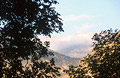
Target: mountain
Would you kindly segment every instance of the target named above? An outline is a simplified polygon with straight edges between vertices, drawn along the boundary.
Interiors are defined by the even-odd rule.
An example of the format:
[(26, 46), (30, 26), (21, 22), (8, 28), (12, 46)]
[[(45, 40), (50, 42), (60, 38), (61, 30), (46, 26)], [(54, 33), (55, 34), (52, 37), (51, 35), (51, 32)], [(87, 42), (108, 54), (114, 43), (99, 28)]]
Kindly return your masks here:
[(77, 66), (78, 64), (78, 60), (79, 62), (80, 58), (75, 58), (64, 55), (56, 52), (53, 52), (54, 56), (50, 56), (43, 59), (49, 60), (53, 58), (54, 58), (55, 62), (56, 65), (64, 69), (68, 69), (69, 65), (72, 65)]
[[(42, 59), (47, 60), (49, 60), (53, 58), (54, 58), (55, 62), (55, 64), (56, 66), (61, 68), (60, 72), (62, 76), (59, 78), (61, 78), (66, 74), (62, 71), (68, 69), (70, 65), (78, 66), (79, 64), (79, 60), (82, 58), (75, 58), (64, 55), (59, 53), (55, 52), (52, 51), (54, 55), (55, 56), (50, 56)], [(66, 78), (67, 78), (67, 77), (66, 76)]]

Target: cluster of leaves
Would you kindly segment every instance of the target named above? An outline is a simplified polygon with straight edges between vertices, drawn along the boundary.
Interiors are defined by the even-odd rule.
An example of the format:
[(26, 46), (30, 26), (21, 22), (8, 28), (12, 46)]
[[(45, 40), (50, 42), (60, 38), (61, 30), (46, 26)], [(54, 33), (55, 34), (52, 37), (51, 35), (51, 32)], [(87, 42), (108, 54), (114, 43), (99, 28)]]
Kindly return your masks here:
[[(112, 29), (108, 29), (110, 30), (101, 31), (100, 33), (95, 33), (93, 37), (92, 38), (93, 41), (94, 39), (93, 46), (97, 48), (98, 45), (104, 45), (110, 37), (114, 34)], [(117, 30), (114, 31), (117, 32)]]
[[(0, 78), (4, 77), (7, 78), (22, 78), (20, 77), (27, 78), (36, 78), (34, 77), (43, 78), (49, 78), (59, 76), (58, 68), (53, 64), (54, 60), (52, 60), (49, 62), (38, 61), (43, 57), (51, 55), (51, 53), (48, 53), (49, 42), (45, 42), (45, 44), (42, 43), (38, 37), (38, 35), (43, 35), (51, 37), (51, 35), (53, 32), (57, 32), (58, 33), (62, 31), (63, 31), (62, 26), (62, 20), (63, 19), (59, 18), (60, 14), (56, 12), (54, 7), (52, 7), (53, 4), (57, 4), (58, 2), (55, 0), (0, 0), (0, 44)], [(31, 60), (32, 64), (28, 63), (27, 62), (27, 66), (22, 64), (23, 59), (24, 60)], [(43, 69), (44, 71), (44, 72), (42, 71)], [(50, 73), (52, 74), (47, 74)]]
[(102, 33), (96, 34), (93, 36), (93, 40), (97, 41), (93, 43), (98, 43), (95, 46), (94, 50), (95, 52), (93, 55), (88, 57), (90, 59), (86, 59), (87, 63), (88, 61), (88, 65), (89, 69), (93, 72), (91, 72), (94, 78), (119, 78), (120, 76), (120, 32), (112, 32), (111, 28), (110, 30), (104, 31), (100, 32)]
[[(1, 77), (7, 78), (11, 77), (9, 78), (57, 78), (55, 77), (60, 76), (59, 70), (60, 68), (55, 66), (53, 58), (52, 60), (51, 58), (50, 62), (39, 60), (41, 59), (37, 60), (33, 59), (32, 61), (28, 61), (30, 62), (28, 63), (23, 62), (25, 63), (23, 65), (22, 61), (25, 61), (25, 60), (20, 61), (22, 60), (13, 60), (13, 62), (9, 62), (10, 64), (7, 63), (7, 66), (4, 65), (1, 72)], [(26, 60), (26, 62), (27, 61), (29, 60)]]
[(67, 70), (69, 76), (71, 77), (69, 78), (93, 78), (91, 77), (96, 78), (120, 78), (120, 32), (116, 30), (115, 31), (114, 33), (112, 29), (108, 30), (107, 30), (100, 32), (102, 33), (95, 33), (92, 39), (94, 40), (93, 44), (94, 48), (93, 49), (93, 53), (89, 54), (87, 55), (89, 56), (84, 57), (83, 60), (80, 61), (84, 63), (82, 65), (80, 68), (79, 66), (76, 68), (72, 66), (73, 67), (70, 67), (68, 71)]
[(70, 65), (68, 70), (64, 70), (64, 72), (68, 74), (70, 78), (89, 78), (85, 75), (86, 73), (87, 72), (85, 66), (84, 69), (81, 65), (74, 67), (76, 66)]

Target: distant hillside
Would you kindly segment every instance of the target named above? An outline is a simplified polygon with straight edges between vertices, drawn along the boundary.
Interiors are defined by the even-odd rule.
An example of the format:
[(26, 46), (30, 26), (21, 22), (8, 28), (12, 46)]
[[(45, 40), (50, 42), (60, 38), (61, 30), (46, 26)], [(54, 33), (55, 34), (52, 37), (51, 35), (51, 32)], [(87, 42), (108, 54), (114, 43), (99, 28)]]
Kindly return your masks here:
[(67, 77), (63, 77), (66, 76), (66, 75), (67, 74), (62, 71), (68, 69), (70, 65), (78, 66), (79, 64), (79, 62), (80, 58), (73, 58), (59, 53), (55, 52), (53, 52), (54, 54), (54, 56), (50, 56), (43, 59), (45, 60), (49, 60), (53, 58), (54, 58), (56, 66), (61, 68), (60, 73), (61, 73), (61, 77), (58, 78), (69, 78)]
[(80, 58), (73, 58), (59, 53), (55, 52), (53, 52), (54, 56), (50, 56), (43, 59), (47, 60), (51, 60), (49, 59), (54, 58), (55, 62), (56, 65), (64, 69), (68, 69), (69, 65), (74, 65), (75, 66), (79, 65), (78, 60), (79, 62)]

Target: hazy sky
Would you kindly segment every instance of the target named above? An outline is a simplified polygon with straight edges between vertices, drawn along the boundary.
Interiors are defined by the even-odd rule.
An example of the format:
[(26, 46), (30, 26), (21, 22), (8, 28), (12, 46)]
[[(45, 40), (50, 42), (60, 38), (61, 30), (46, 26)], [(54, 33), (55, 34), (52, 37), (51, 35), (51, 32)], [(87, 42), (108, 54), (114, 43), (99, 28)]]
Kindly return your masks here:
[[(58, 0), (59, 4), (57, 5), (55, 5), (57, 12), (61, 14), (61, 18), (63, 19), (63, 28), (65, 32), (64, 32), (60, 34), (53, 34), (51, 40), (50, 38), (51, 44), (51, 49), (52, 49), (63, 54), (69, 55), (75, 57), (80, 57), (84, 55), (85, 53), (85, 55), (91, 51), (91, 42), (92, 44), (91, 38), (95, 32), (101, 32), (99, 31), (110, 29), (110, 28), (115, 29), (119, 29), (120, 27), (120, 0)], [(82, 52), (83, 54), (83, 55), (81, 54)]]
[(55, 6), (57, 11), (60, 13), (64, 21), (63, 22), (63, 27), (65, 31), (62, 35), (71, 34), (78, 32), (83, 33), (92, 32), (96, 32), (107, 29), (111, 28), (115, 29), (120, 27), (120, 0), (59, 0), (57, 1), (61, 4), (59, 4), (56, 6)]

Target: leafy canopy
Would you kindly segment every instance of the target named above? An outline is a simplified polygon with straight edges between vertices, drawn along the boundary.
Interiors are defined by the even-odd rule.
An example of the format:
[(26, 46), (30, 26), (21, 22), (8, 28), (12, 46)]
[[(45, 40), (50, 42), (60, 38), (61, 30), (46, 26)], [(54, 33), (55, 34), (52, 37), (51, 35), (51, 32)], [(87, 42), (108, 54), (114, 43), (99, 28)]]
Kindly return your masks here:
[(89, 54), (81, 60), (80, 61), (81, 65), (80, 65), (77, 67), (73, 67), (73, 66), (68, 69), (70, 70), (67, 70), (67, 72), (70, 77), (71, 78), (120, 78), (120, 31), (115, 30), (115, 31), (114, 33), (112, 29), (108, 29), (110, 30), (101, 31), (100, 33), (95, 33), (92, 39), (94, 40), (93, 45), (94, 47), (91, 53)]
[[(63, 31), (62, 26), (62, 20), (63, 19), (59, 18), (60, 14), (56, 12), (54, 6), (53, 8), (53, 4), (57, 4), (58, 2), (55, 0), (0, 0), (0, 43), (0, 77), (2, 78), (3, 76), (7, 78), (10, 77), (16, 78), (21, 77), (27, 78), (26, 76), (34, 78), (35, 77), (46, 77), (49, 75), (49, 77), (57, 77), (54, 75), (58, 75), (58, 68), (54, 66), (53, 60), (49, 62), (39, 61), (38, 60), (42, 57), (44, 57), (50, 55), (50, 53), (48, 53), (48, 50), (49, 42), (45, 42), (44, 46), (43, 44), (38, 37), (38, 35), (42, 35), (51, 37), (51, 35), (53, 32), (57, 32), (58, 33), (62, 31)], [(24, 61), (22, 60), (31, 60), (32, 64), (29, 64), (27, 61), (26, 65), (23, 66), (22, 62)], [(44, 69), (49, 68), (49, 71), (43, 71), (39, 72), (39, 71), (43, 69), (46, 70)], [(47, 73), (51, 72), (55, 73), (50, 75)], [(43, 65), (46, 66), (43, 68), (39, 68)], [(28, 75), (25, 74), (27, 73)]]
[(95, 40), (95, 46), (94, 51), (97, 51), (93, 54), (95, 55), (90, 56), (89, 59), (89, 60), (86, 61), (89, 62), (88, 65), (92, 72), (93, 77), (98, 78), (96, 77), (101, 78), (119, 78), (120, 76), (120, 64), (119, 66), (120, 62), (120, 34), (119, 30), (117, 33), (117, 31), (113, 32), (111, 28), (110, 30), (106, 30), (101, 32), (102, 33), (97, 34), (97, 33), (93, 36), (93, 40)]

